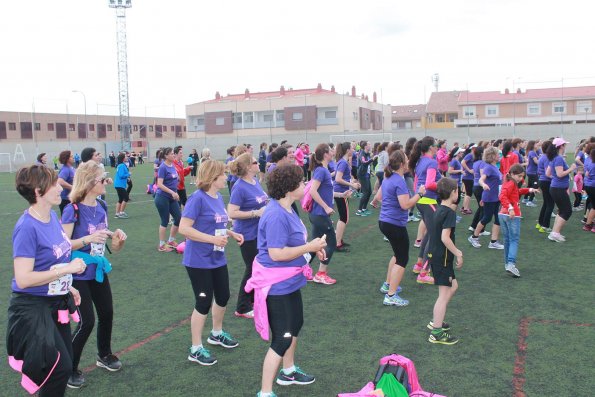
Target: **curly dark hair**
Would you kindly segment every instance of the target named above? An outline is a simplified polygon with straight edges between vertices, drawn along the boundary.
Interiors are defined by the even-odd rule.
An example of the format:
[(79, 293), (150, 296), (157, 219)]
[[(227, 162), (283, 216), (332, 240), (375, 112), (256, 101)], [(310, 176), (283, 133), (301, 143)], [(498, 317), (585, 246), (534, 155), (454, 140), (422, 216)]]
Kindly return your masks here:
[(274, 199), (278, 200), (285, 197), (287, 193), (296, 190), (303, 181), (304, 176), (302, 167), (295, 165), (283, 165), (276, 168), (268, 175), (267, 183), (268, 195)]

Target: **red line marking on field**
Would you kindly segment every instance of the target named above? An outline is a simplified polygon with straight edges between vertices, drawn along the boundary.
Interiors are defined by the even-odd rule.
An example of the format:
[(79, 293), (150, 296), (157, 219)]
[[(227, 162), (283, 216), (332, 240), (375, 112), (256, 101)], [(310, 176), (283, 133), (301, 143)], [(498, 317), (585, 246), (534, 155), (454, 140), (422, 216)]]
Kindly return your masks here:
[[(133, 344), (122, 350), (115, 353), (115, 355), (119, 357), (137, 349), (150, 342), (173, 331), (181, 326), (188, 324), (190, 321), (190, 317), (185, 319), (171, 325), (156, 333), (138, 342)], [(84, 368), (83, 371), (84, 373), (88, 373), (92, 371), (98, 367), (94, 365)]]
[(527, 340), (529, 333), (529, 327), (531, 323), (569, 325), (579, 327), (590, 327), (594, 325), (590, 323), (578, 323), (570, 321), (560, 320), (553, 320), (537, 319), (529, 317), (522, 317), (519, 323), (519, 328), (516, 354), (515, 359), (513, 375), (513, 397), (525, 397), (524, 386), (526, 381), (525, 372), (525, 368), (527, 352)]

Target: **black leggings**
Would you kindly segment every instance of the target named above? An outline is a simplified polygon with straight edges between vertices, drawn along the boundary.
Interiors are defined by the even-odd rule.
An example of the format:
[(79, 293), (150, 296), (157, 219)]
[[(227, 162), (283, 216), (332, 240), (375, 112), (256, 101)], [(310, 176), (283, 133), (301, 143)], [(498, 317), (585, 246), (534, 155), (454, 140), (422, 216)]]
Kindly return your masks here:
[(294, 337), (298, 337), (300, 331), (303, 325), (303, 304), (300, 289), (294, 292), (286, 295), (267, 295), (267, 311), (269, 323), (271, 330), (272, 338), (270, 348), (277, 354), (282, 357), (290, 347)]
[(310, 213), (309, 217), (312, 227), (312, 237), (317, 238), (321, 237), (326, 234), (326, 239), (327, 245), (325, 249), (327, 259), (320, 262), (327, 266), (330, 262), (333, 254), (337, 244), (335, 231), (332, 222), (331, 218), (328, 216), (324, 216), (314, 215)]
[(39, 397), (47, 397), (64, 396), (67, 385), (67, 382), (72, 373), (72, 357), (71, 332), (70, 324), (60, 324), (56, 323), (55, 337), (56, 347), (60, 353), (60, 359), (53, 372), (39, 392)]
[(339, 220), (344, 223), (347, 224), (349, 221), (349, 216), (348, 212), (349, 206), (348, 199), (343, 197), (335, 197), (335, 202), (337, 206), (337, 211), (339, 216)]
[(550, 186), (550, 193), (553, 200), (555, 204), (558, 208), (558, 216), (559, 216), (566, 221), (571, 217), (572, 213), (570, 198), (567, 192), (567, 188), (559, 188)]
[(370, 176), (368, 175), (359, 175), (358, 179), (361, 185), (362, 195), (360, 199), (359, 208), (357, 209), (362, 210), (366, 209), (371, 195), (371, 189)]
[(539, 187), (542, 193), (543, 201), (538, 220), (538, 224), (543, 227), (548, 228), (550, 227), (551, 214), (552, 214), (554, 207), (554, 202), (551, 196), (550, 191), (550, 181), (538, 181)]
[(483, 188), (480, 186), (474, 186), (473, 189), (473, 194), (476, 199), (478, 206), (477, 210), (474, 215), (471, 225), (472, 228), (475, 229), (480, 220), (483, 218), (483, 206), (480, 204), (483, 191)]
[(387, 222), (379, 221), (379, 226), (380, 230), (388, 239), (398, 266), (405, 268), (409, 259), (409, 239), (406, 227), (393, 224)]
[(95, 325), (95, 314), (93, 308), (93, 304), (97, 312), (98, 321), (97, 336), (97, 346), (98, 354), (101, 358), (112, 353), (111, 348), (111, 341), (113, 318), (113, 305), (111, 289), (108, 277), (104, 274), (104, 280), (101, 284), (95, 280), (73, 280), (73, 286), (80, 291), (81, 299), (81, 304), (78, 308), (80, 319), (72, 337), (73, 355), (73, 371), (77, 370), (84, 347)]
[(240, 247), (241, 254), (245, 264), (245, 271), (240, 286), (237, 302), (236, 311), (243, 314), (253, 310), (253, 292), (249, 293), (245, 292), (244, 288), (248, 280), (252, 274), (252, 266), (254, 259), (258, 252), (257, 245), (257, 240), (252, 240), (248, 241), (245, 241)]
[(418, 256), (424, 262), (428, 259), (428, 255), (430, 247), (430, 237), (434, 230), (434, 220), (435, 212), (437, 209), (438, 204), (421, 204), (417, 203), (416, 206), (422, 217), (422, 219), (426, 227), (426, 232), (422, 240)]
[(574, 194), (575, 199), (574, 202), (573, 207), (579, 207), (582, 201), (582, 193), (580, 192), (573, 192)]
[[(530, 188), (537, 188), (538, 186), (538, 178), (537, 174), (527, 174), (528, 181), (527, 183), (527, 187)], [(535, 197), (535, 193), (528, 193), (523, 197), (528, 198), (529, 201), (533, 201)]]
[(226, 307), (228, 301), (230, 296), (229, 285), (229, 279), (227, 265), (212, 269), (207, 269), (186, 267), (192, 286), (195, 297), (195, 308), (201, 315), (207, 315), (210, 310), (214, 296), (216, 304), (221, 307)]

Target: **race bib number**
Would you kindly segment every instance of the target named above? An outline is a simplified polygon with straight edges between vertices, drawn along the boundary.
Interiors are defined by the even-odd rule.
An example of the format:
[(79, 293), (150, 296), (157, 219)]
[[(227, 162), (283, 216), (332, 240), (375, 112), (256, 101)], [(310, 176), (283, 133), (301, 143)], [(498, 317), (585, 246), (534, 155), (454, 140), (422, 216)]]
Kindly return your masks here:
[[(215, 236), (227, 236), (227, 229), (216, 229), (215, 232)], [(214, 245), (213, 250), (214, 251), (224, 252), (226, 247)]]
[(90, 254), (92, 256), (104, 256), (105, 250), (105, 244), (93, 243), (91, 243)]
[[(69, 293), (69, 289), (72, 285), (72, 281), (73, 279), (71, 274), (67, 274), (54, 281), (48, 284), (48, 296), (65, 295)], [(68, 265), (68, 263), (63, 263), (54, 266), (50, 269), (60, 268)]]

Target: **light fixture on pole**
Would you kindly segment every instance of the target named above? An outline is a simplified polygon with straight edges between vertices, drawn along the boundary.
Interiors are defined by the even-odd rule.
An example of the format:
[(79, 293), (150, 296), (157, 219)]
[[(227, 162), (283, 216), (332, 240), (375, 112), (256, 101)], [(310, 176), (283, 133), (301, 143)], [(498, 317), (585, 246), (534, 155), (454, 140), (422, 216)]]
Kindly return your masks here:
[(84, 93), (82, 91), (78, 90), (72, 90), (73, 93), (78, 93), (82, 94), (84, 101), (84, 107), (85, 125), (85, 139), (87, 139), (89, 138), (88, 133), (88, 129), (87, 112), (86, 97)]

